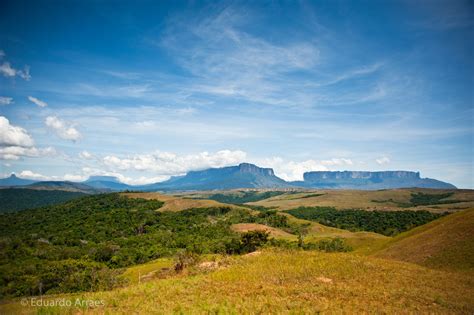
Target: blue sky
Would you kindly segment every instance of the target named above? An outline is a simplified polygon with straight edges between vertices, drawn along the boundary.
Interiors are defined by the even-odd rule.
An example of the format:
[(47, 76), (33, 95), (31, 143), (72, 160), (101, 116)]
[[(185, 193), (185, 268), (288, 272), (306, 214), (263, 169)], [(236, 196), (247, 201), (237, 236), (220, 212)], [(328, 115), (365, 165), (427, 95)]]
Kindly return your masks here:
[(240, 1), (232, 2), (130, 1), (1, 1), (0, 17), (0, 176), (13, 173), (27, 178), (81, 180), (91, 175), (110, 174), (130, 184), (150, 183), (193, 170), (239, 164), (244, 161), (275, 169), (276, 174), (288, 180), (301, 179), (303, 172), (313, 170), (417, 170), (424, 177), (438, 178), (465, 188), (474, 188), (473, 97), (473, 3), (469, 1)]

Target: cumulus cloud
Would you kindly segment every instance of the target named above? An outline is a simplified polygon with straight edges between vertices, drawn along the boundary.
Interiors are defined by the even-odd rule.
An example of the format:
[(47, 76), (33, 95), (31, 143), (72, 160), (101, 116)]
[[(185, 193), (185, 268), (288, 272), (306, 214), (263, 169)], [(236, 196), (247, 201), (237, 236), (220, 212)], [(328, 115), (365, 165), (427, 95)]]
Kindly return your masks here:
[(390, 163), (390, 158), (386, 156), (381, 156), (383, 157), (378, 158), (375, 160), (377, 164), (382, 165), (384, 165)]
[(222, 150), (215, 153), (204, 152), (196, 154), (184, 155), (178, 155), (173, 153), (156, 151), (150, 154), (143, 154), (122, 158), (112, 155), (105, 156), (103, 159), (103, 164), (113, 170), (120, 170), (124, 171), (128, 170), (149, 171), (159, 175), (174, 175), (183, 174), (192, 170), (199, 170), (214, 167), (221, 167), (238, 164), (245, 161), (246, 153), (242, 151), (238, 150), (233, 151), (229, 150)]
[(43, 148), (35, 148), (33, 139), (24, 128), (17, 126), (11, 125), (8, 119), (4, 116), (0, 116), (0, 159), (7, 160), (18, 160), (22, 157), (37, 157), (57, 154), (56, 153), (55, 149), (51, 147)]
[(58, 152), (52, 147), (40, 148), (32, 147), (10, 146), (0, 147), (0, 159), (9, 160), (18, 160), (22, 157), (31, 157), (52, 156)]
[(0, 96), (0, 105), (8, 105), (13, 103), (13, 98), (11, 97), (6, 97)]
[(33, 103), (40, 107), (46, 107), (48, 104), (46, 102), (42, 101), (37, 98), (30, 96), (28, 96), (28, 100), (29, 100)]
[(68, 123), (65, 121), (55, 116), (48, 116), (45, 121), (46, 126), (50, 128), (53, 131), (61, 138), (67, 140), (77, 141), (78, 140), (82, 137), (81, 133), (77, 130), (73, 124)]
[(93, 158), (93, 155), (87, 151), (83, 151), (79, 153), (79, 157), (82, 159), (87, 159), (85, 160)]
[[(8, 77), (13, 77), (18, 76), (22, 78), (27, 81), (31, 80), (31, 76), (29, 70), (29, 66), (25, 66), (23, 70), (18, 70), (11, 66), (10, 62), (6, 61), (4, 61), (0, 66), (0, 72), (3, 76)], [(0, 49), (0, 59), (3, 59), (6, 55), (4, 51)]]
[(32, 147), (34, 144), (32, 137), (28, 134), (26, 130), (20, 127), (11, 125), (8, 119), (4, 116), (0, 116), (0, 146), (11, 146), (28, 147)]
[(42, 175), (43, 174), (36, 173), (32, 171), (28, 170), (22, 170), (18, 175), (19, 177), (28, 179), (39, 180), (50, 180), (50, 177)]
[(31, 77), (28, 66), (25, 66), (23, 70), (20, 70), (13, 68), (9, 62), (3, 62), (0, 66), (0, 73), (4, 75), (2, 76), (9, 77), (13, 77), (18, 76), (22, 78), (27, 81), (28, 81), (32, 78)]
[(353, 164), (352, 160), (344, 158), (333, 158), (329, 160), (325, 160), (321, 161), (321, 164), (327, 166), (340, 166), (349, 165), (353, 165)]
[(257, 162), (263, 166), (273, 168), (276, 175), (283, 179), (288, 181), (292, 181), (303, 180), (303, 173), (311, 171), (328, 171), (331, 167), (336, 166), (349, 166), (353, 165), (352, 160), (344, 158), (335, 158), (328, 160), (324, 160), (320, 161), (311, 159), (304, 161), (299, 162), (293, 161), (288, 161), (279, 157), (274, 157)]
[(35, 180), (44, 181), (71, 181), (78, 182), (83, 181), (88, 178), (87, 177), (83, 175), (71, 174), (66, 174), (62, 176), (49, 176), (34, 172), (35, 171), (27, 170), (23, 170), (17, 175), (21, 178), (31, 179)]

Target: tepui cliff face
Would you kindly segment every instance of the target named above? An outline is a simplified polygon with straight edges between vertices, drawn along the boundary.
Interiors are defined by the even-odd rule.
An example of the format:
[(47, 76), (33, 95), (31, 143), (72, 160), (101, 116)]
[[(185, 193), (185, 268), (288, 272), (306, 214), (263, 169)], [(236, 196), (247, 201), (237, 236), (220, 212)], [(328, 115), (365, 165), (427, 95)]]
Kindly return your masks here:
[(420, 172), (404, 171), (379, 171), (375, 172), (365, 171), (317, 171), (313, 172), (306, 172), (304, 175), (304, 181), (329, 180), (352, 179), (408, 179), (415, 180), (420, 179)]
[[(276, 176), (272, 168), (262, 168), (250, 163), (242, 163), (238, 165), (219, 168), (212, 168), (196, 171), (190, 171), (186, 175), (174, 177), (166, 181), (142, 186), (132, 186), (121, 183), (117, 178), (106, 176), (94, 176), (83, 183), (89, 186), (100, 189), (107, 189), (117, 191), (129, 189), (150, 191), (195, 190), (235, 189), (242, 188), (304, 188), (327, 189), (364, 189), (368, 190), (400, 188), (429, 188), (452, 189), (457, 187), (435, 179), (421, 178), (419, 172), (405, 171), (320, 171), (308, 172), (304, 174), (304, 181), (287, 182)], [(26, 185), (35, 182), (12, 177), (5, 179), (0, 179), (0, 186), (7, 186)], [(52, 181), (49, 186), (57, 183)]]

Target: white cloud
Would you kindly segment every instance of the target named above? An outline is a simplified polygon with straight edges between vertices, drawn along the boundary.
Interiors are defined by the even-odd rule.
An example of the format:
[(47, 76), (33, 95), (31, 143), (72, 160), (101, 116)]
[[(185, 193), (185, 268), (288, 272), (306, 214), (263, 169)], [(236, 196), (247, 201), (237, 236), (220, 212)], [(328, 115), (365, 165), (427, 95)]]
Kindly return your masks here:
[(31, 76), (29, 72), (29, 67), (25, 66), (24, 70), (18, 70), (12, 67), (9, 62), (3, 62), (0, 66), (0, 73), (4, 75), (2, 76), (9, 77), (13, 77), (18, 76), (22, 78), (27, 81), (31, 80)]
[(200, 94), (204, 93), (220, 97), (229, 96), (255, 102), (277, 105), (292, 105), (303, 97), (308, 94), (308, 89), (302, 94), (293, 87), (304, 85), (299, 82), (289, 86), (286, 75), (294, 71), (307, 72), (313, 71), (320, 58), (320, 52), (312, 40), (295, 40), (290, 43), (277, 43), (247, 32), (246, 26), (259, 21), (253, 20), (249, 12), (241, 12), (230, 6), (214, 14), (207, 12), (205, 17), (194, 13), (192, 18), (182, 19), (175, 19), (169, 22), (160, 46), (170, 50), (181, 66), (196, 77), (195, 84), (187, 88), (190, 93)]
[(40, 107), (46, 107), (48, 104), (46, 102), (42, 101), (37, 98), (30, 96), (28, 96), (28, 100), (29, 100), (35, 104)]
[(103, 158), (103, 164), (113, 170), (120, 170), (124, 171), (129, 170), (148, 171), (158, 175), (174, 175), (183, 174), (192, 170), (199, 170), (214, 167), (221, 167), (238, 164), (245, 161), (246, 157), (246, 153), (239, 150), (234, 151), (228, 150), (222, 150), (212, 154), (207, 152), (180, 156), (173, 153), (156, 151), (155, 153), (136, 155), (124, 158), (120, 158), (114, 155), (110, 155)]
[(28, 170), (24, 170), (17, 175), (21, 178), (23, 178), (37, 180), (47, 180), (51, 179), (50, 177), (42, 175), (43, 174), (36, 173), (32, 171)]
[(32, 147), (34, 144), (32, 137), (28, 134), (26, 130), (20, 127), (11, 125), (8, 119), (4, 116), (0, 116), (0, 146), (13, 146), (28, 147)]
[(0, 159), (7, 160), (18, 160), (22, 157), (35, 157), (53, 155), (57, 153), (53, 147), (39, 148), (34, 147), (34, 143), (33, 139), (26, 130), (18, 126), (11, 125), (8, 119), (4, 116), (0, 116)]
[(353, 165), (353, 164), (352, 160), (344, 158), (333, 158), (329, 160), (325, 160), (321, 161), (321, 164), (327, 166), (334, 166)]
[[(22, 78), (27, 81), (31, 80), (31, 76), (29, 72), (29, 66), (25, 66), (23, 70), (18, 70), (11, 66), (10, 62), (6, 61), (4, 61), (0, 66), (0, 73), (4, 75), (2, 76), (9, 77), (13, 77), (18, 76)], [(0, 49), (0, 59), (3, 59), (6, 55), (4, 51)]]
[(0, 96), (0, 105), (8, 105), (13, 103), (13, 98), (11, 97), (6, 97)]
[(269, 167), (273, 168), (276, 175), (281, 178), (288, 181), (294, 181), (303, 180), (303, 173), (311, 171), (328, 171), (331, 166), (348, 166), (353, 165), (352, 160), (344, 158), (332, 158), (334, 159), (320, 161), (311, 159), (304, 161), (298, 162), (285, 160), (279, 157), (272, 157), (274, 158), (265, 159), (257, 162), (257, 164), (265, 167)]
[(0, 146), (0, 159), (7, 160), (18, 160), (22, 157), (35, 157), (48, 156), (52, 156), (56, 154), (56, 150), (52, 147), (41, 148), (39, 149), (35, 147), (8, 146), (4, 147)]
[(81, 133), (76, 129), (74, 125), (70, 124), (59, 118), (55, 116), (48, 116), (45, 121), (46, 126), (50, 128), (52, 130), (61, 138), (67, 140), (77, 141), (78, 140), (82, 137)]
[(74, 174), (65, 174), (62, 179), (66, 181), (70, 181), (77, 182), (85, 181), (87, 178), (87, 176)]
[(79, 157), (82, 159), (92, 159), (93, 157), (93, 155), (87, 151), (83, 151), (79, 153)]
[(377, 164), (382, 165), (383, 165), (387, 164), (391, 162), (390, 158), (386, 156), (381, 156), (383, 157), (378, 158), (375, 160)]
[(87, 179), (87, 176), (74, 174), (66, 174), (62, 176), (49, 176), (34, 172), (35, 171), (27, 170), (23, 170), (17, 175), (21, 178), (31, 179), (35, 180), (44, 181), (68, 181), (79, 182), (83, 181)]
[(9, 62), (5, 62), (1, 65), (0, 66), (0, 73), (7, 77), (14, 77), (16, 74), (16, 70), (13, 68), (11, 66)]
[(120, 182), (131, 185), (142, 185), (154, 183), (164, 181), (171, 177), (168, 175), (161, 175), (150, 177), (141, 176), (137, 178), (133, 178), (129, 177), (117, 172), (111, 171), (105, 171), (102, 169), (96, 169), (88, 167), (84, 167), (82, 170), (84, 180), (91, 176), (112, 176), (117, 178)]

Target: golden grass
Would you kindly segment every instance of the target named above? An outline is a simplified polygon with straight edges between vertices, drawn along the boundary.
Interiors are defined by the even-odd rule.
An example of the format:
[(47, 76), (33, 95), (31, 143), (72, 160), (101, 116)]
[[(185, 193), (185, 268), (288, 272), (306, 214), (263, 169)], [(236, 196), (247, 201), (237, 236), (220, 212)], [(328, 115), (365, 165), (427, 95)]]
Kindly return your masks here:
[(372, 252), (376, 249), (378, 249), (392, 238), (377, 233), (369, 232), (353, 232), (346, 230), (326, 226), (312, 221), (296, 218), (287, 213), (281, 213), (288, 217), (289, 223), (308, 226), (305, 238), (305, 242), (317, 242), (322, 239), (335, 238), (343, 238), (347, 244), (353, 248), (355, 253), (365, 254)]
[(474, 310), (474, 280), (461, 274), (435, 270), (408, 263), (342, 253), (332, 253), (266, 250), (260, 255), (232, 258), (229, 266), (210, 273), (199, 274), (194, 276), (181, 276), (144, 283), (112, 291), (58, 296), (53, 298), (92, 300), (103, 301), (105, 305), (92, 308), (39, 308), (23, 307), (17, 302), (0, 305), (0, 313), (12, 312), (26, 314), (38, 312), (45, 314), (56, 312), (78, 314), (223, 314), (254, 314), (258, 313), (285, 314), (314, 314), (320, 312), (331, 314), (382, 313), (412, 314), (419, 313), (472, 314)]
[(173, 260), (170, 258), (160, 258), (153, 261), (147, 263), (134, 266), (127, 269), (120, 277), (127, 280), (127, 283), (132, 284), (138, 284), (136, 283), (147, 281), (158, 276), (160, 272), (164, 269), (169, 269), (173, 267)]
[(474, 272), (474, 208), (455, 213), (434, 221), (401, 234), (386, 243), (375, 255), (379, 257), (394, 259), (415, 263), (429, 267), (441, 269)]
[[(267, 207), (274, 207), (280, 210), (287, 210), (303, 206), (308, 207), (314, 206), (329, 207), (334, 207), (337, 209), (344, 209), (353, 208), (371, 210), (414, 210), (423, 209), (435, 212), (453, 211), (474, 207), (474, 190), (443, 190), (421, 189), (392, 189), (390, 190), (367, 191), (365, 190), (317, 190), (293, 194), (285, 194), (255, 202), (247, 203), (250, 205), (255, 205)], [(401, 208), (396, 202), (404, 203), (408, 203), (411, 197), (411, 192), (436, 193), (452, 192), (455, 194), (446, 200), (453, 200), (464, 201), (459, 203), (424, 206), (405, 208)], [(315, 194), (321, 194), (323, 195), (306, 198), (304, 197)], [(374, 200), (382, 201), (386, 201), (391, 199), (395, 202), (374, 202)]]
[(130, 198), (141, 198), (149, 200), (159, 200), (165, 203), (158, 211), (180, 211), (192, 208), (224, 207), (236, 208), (236, 206), (218, 202), (213, 200), (190, 199), (169, 195), (153, 192), (146, 192), (142, 193), (123, 193), (121, 194)]

